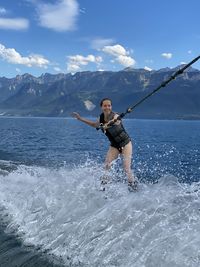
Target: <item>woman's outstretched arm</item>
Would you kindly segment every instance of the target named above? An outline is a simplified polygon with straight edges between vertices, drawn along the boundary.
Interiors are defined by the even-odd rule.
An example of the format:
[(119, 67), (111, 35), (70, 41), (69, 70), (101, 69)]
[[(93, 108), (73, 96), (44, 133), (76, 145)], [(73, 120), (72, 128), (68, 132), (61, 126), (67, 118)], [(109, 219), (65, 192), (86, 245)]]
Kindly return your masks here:
[(99, 121), (94, 122), (94, 121), (89, 120), (80, 116), (80, 114), (76, 112), (74, 112), (73, 111), (72, 116), (78, 120), (79, 120), (84, 123), (92, 127), (97, 128), (99, 125)]

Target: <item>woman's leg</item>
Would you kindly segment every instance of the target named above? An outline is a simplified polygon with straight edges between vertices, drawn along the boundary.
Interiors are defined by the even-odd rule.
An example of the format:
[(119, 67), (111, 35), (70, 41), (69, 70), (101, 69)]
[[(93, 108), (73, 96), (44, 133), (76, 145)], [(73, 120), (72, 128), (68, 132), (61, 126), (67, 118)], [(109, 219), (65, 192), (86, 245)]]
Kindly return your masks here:
[(123, 160), (123, 164), (124, 170), (128, 178), (128, 182), (131, 183), (135, 180), (133, 175), (132, 172), (131, 167), (132, 151), (132, 142), (130, 141), (122, 150)]
[(119, 153), (118, 149), (114, 148), (115, 147), (110, 146), (106, 156), (104, 168), (105, 169), (105, 173), (104, 174), (101, 178), (102, 181), (101, 182), (102, 184), (106, 184), (108, 181), (109, 180), (108, 171), (109, 170), (111, 166), (113, 161), (118, 158)]
[(118, 155), (120, 154), (118, 149), (114, 147), (110, 146), (106, 156), (105, 163), (105, 169), (108, 170), (109, 170), (111, 166), (113, 161), (116, 159), (117, 159)]

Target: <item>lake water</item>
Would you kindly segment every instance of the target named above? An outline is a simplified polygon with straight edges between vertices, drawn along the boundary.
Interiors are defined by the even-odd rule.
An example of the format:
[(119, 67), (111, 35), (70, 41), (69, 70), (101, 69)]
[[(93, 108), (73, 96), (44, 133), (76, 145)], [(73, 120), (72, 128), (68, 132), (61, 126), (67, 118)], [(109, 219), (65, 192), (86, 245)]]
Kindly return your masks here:
[(128, 120), (124, 120), (124, 126), (134, 142), (134, 151), (132, 165), (135, 174), (140, 182), (138, 193), (128, 193), (126, 179), (122, 171), (120, 158), (115, 162), (111, 171), (112, 178), (104, 193), (99, 191), (104, 159), (109, 145), (107, 139), (101, 132), (70, 118), (9, 118), (1, 117), (0, 122), (0, 130), (1, 134), (0, 145), (0, 266), (114, 266), (153, 267), (157, 266), (194, 267), (200, 266), (200, 226), (199, 222), (200, 216), (200, 121)]

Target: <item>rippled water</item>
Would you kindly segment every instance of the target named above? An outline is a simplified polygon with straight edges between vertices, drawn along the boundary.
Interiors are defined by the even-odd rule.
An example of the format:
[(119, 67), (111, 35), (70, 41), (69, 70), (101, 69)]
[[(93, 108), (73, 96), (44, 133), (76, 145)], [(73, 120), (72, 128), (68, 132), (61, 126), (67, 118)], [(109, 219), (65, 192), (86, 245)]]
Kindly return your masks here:
[(140, 181), (139, 192), (130, 194), (127, 189), (127, 184), (122, 172), (120, 159), (116, 161), (111, 174), (112, 178), (104, 193), (100, 191), (100, 177), (102, 173), (102, 163), (108, 145), (107, 141), (101, 133), (74, 120), (68, 119), (39, 119), (1, 118), (0, 123), (1, 136), (0, 147), (0, 205), (1, 231), (0, 260), (1, 266), (8, 266), (6, 261), (10, 260), (9, 266), (128, 266), (140, 267), (169, 266), (181, 266), (195, 267), (200, 266), (200, 223), (200, 168), (199, 148), (200, 142), (200, 122), (178, 121), (161, 121), (125, 120), (125, 125), (134, 142), (134, 158), (133, 163), (134, 171)]

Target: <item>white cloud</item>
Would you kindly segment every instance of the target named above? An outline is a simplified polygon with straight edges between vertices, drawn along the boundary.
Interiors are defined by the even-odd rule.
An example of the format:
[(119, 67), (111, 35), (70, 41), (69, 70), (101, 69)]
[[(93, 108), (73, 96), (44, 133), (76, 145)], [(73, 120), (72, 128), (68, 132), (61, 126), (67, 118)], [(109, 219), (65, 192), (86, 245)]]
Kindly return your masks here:
[(80, 70), (80, 66), (75, 64), (69, 63), (67, 65), (67, 71), (70, 72), (74, 73)]
[(68, 56), (69, 62), (67, 64), (67, 70), (70, 72), (75, 72), (80, 70), (81, 68), (81, 66), (85, 66), (89, 64), (89, 63), (93, 63), (98, 64), (102, 62), (102, 58), (99, 56), (95, 57), (94, 55), (89, 55), (85, 57), (81, 55), (76, 55), (74, 56)]
[(146, 66), (143, 68), (148, 71), (152, 71), (152, 69)]
[(40, 55), (33, 54), (26, 57), (21, 56), (14, 48), (6, 48), (4, 45), (0, 44), (0, 58), (1, 58), (6, 61), (13, 64), (18, 64), (25, 65), (29, 67), (33, 67), (34, 66), (38, 67), (47, 68), (50, 62), (42, 56)]
[(22, 71), (18, 68), (16, 68), (16, 72), (20, 73)]
[(190, 50), (188, 50), (188, 54), (191, 54), (193, 52)]
[(136, 62), (133, 58), (129, 56), (130, 52), (125, 49), (124, 47), (118, 44), (117, 45), (109, 46), (104, 46), (102, 50), (103, 52), (108, 54), (114, 57), (114, 62), (116, 62), (116, 61), (122, 65), (126, 67), (133, 66), (137, 63)]
[(54, 67), (54, 70), (57, 72), (61, 72), (61, 69), (58, 67)]
[(123, 55), (121, 56), (126, 56), (127, 54), (127, 53), (123, 46), (122, 46), (118, 44), (116, 45), (110, 46), (106, 46), (101, 50), (106, 53), (117, 57), (118, 56)]
[(76, 0), (61, 0), (54, 4), (38, 4), (37, 7), (37, 11), (39, 18), (39, 22), (41, 26), (51, 29), (55, 31), (60, 31), (60, 32), (64, 31), (68, 31), (75, 30), (77, 17), (79, 13), (79, 8), (78, 4)]
[(86, 9), (84, 8), (82, 8), (78, 11), (81, 11), (79, 12), (85, 14), (86, 13)]
[(23, 30), (28, 28), (29, 26), (29, 21), (27, 19), (21, 18), (0, 18), (0, 28), (2, 29), (19, 30)]
[(0, 7), (0, 15), (3, 15), (7, 13), (6, 9), (2, 7)]
[(97, 50), (101, 49), (105, 46), (111, 45), (114, 41), (113, 39), (109, 39), (108, 37), (108, 39), (102, 38), (97, 38), (93, 40), (92, 39), (91, 46), (92, 48)]
[(97, 106), (90, 101), (91, 100), (87, 100), (83, 102), (85, 103), (84, 104), (87, 110), (91, 111)]
[(172, 53), (162, 53), (161, 56), (167, 59), (171, 59), (172, 57)]
[(121, 55), (117, 57), (116, 60), (118, 62), (122, 65), (126, 67), (132, 66), (136, 64), (134, 63), (136, 63), (134, 59), (128, 56), (125, 56)]

